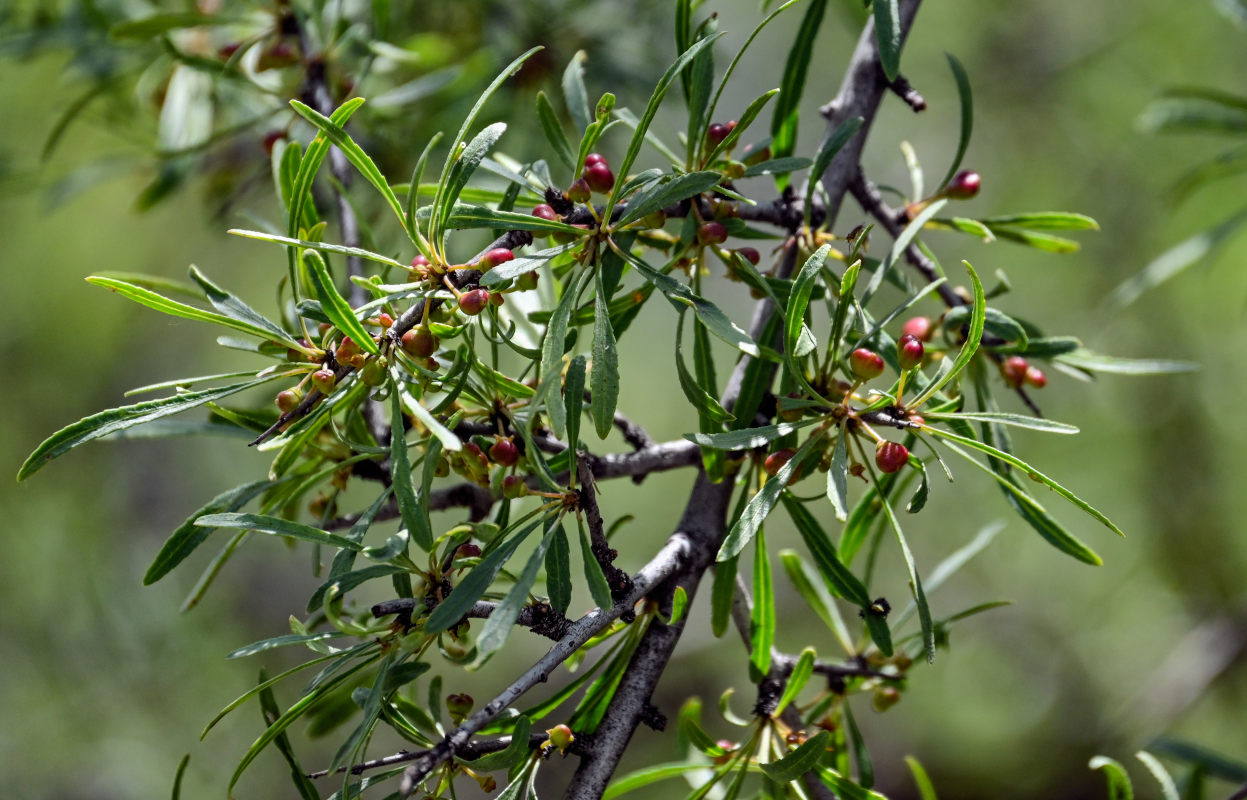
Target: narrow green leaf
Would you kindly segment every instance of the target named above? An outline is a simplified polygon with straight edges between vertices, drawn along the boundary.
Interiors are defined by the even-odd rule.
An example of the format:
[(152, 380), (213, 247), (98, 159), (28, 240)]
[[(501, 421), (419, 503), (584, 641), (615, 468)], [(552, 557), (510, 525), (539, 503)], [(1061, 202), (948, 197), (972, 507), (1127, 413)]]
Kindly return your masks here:
[(987, 412), (971, 412), (941, 413), (931, 412), (924, 415), (925, 419), (934, 421), (956, 419), (968, 421), (989, 422), (1059, 434), (1074, 434), (1079, 433), (1079, 429), (1075, 426), (1046, 419), (1011, 413)]
[(1059, 253), (1068, 253), (1077, 252), (1080, 248), (1079, 243), (1073, 240), (1053, 235), (1027, 230), (1007, 227), (993, 228), (988, 226), (992, 233), (997, 239), (1011, 241), (1038, 249), (1046, 252)]
[(843, 619), (826, 589), (817, 581), (807, 565), (795, 551), (786, 549), (779, 552), (781, 562), (791, 582), (808, 605), (834, 634), (846, 653), (852, 655), (856, 652)]
[(881, 66), (888, 81), (895, 81), (899, 73), (900, 54), (903, 42), (898, 0), (873, 0), (874, 18)]
[[(565, 347), (569, 321), (578, 296), (586, 284), (594, 276), (588, 271), (581, 271), (564, 287), (564, 293), (551, 316), (547, 325), (542, 347), (541, 374), (542, 387), (545, 392), (552, 392), (557, 396), (562, 380), (562, 359)], [(565, 413), (562, 405), (555, 400), (548, 403), (548, 410), (551, 426), (557, 435), (562, 435), (565, 422)]]
[(945, 53), (957, 85), (960, 109), (960, 127), (957, 151), (947, 173), (939, 185), (938, 189), (943, 190), (956, 174), (961, 164), (972, 135), (974, 114), (972, 92), (968, 77), (961, 63), (955, 56)]
[(1195, 371), (1201, 368), (1198, 363), (1160, 359), (1135, 359), (1101, 355), (1085, 349), (1079, 349), (1061, 355), (1055, 360), (1074, 367), (1092, 372), (1127, 375), (1169, 374)]
[(911, 243), (926, 224), (939, 213), (949, 201), (945, 199), (940, 199), (929, 205), (903, 229), (894, 242), (892, 247), (882, 263), (875, 271), (863, 292), (860, 303), (865, 306), (882, 285), (883, 281), (903, 257), (905, 252)]
[(807, 647), (802, 652), (793, 668), (779, 702), (774, 713), (776, 717), (792, 702), (796, 699), (813, 674), (813, 670), (816, 653), (814, 649)]
[(772, 158), (750, 166), (745, 171), (743, 177), (755, 177), (768, 174), (783, 174), (797, 171), (808, 168), (813, 165), (813, 160), (805, 157), (789, 157)]
[(590, 413), (599, 438), (604, 439), (611, 432), (619, 394), (619, 368), (617, 347), (609, 313), (607, 292), (603, 282), (602, 270), (598, 268), (595, 272), (596, 290), (594, 294), (595, 319), (592, 349), (593, 363), (590, 375), (591, 402)]
[(236, 513), (215, 513), (198, 518), (195, 522), (198, 526), (232, 528), (288, 537), (349, 550), (362, 550), (362, 545), (340, 536), (310, 526), (273, 516), (258, 514)]
[(306, 240), (262, 232), (242, 229), (229, 229), (227, 233), (251, 239), (290, 246), (310, 249), (323, 252), (356, 257), (404, 270), (408, 269), (408, 265), (386, 256), (361, 248), (333, 244)]
[(189, 269), (190, 276), (204, 291), (209, 300), (218, 312), (238, 321), (249, 324), (269, 332), (271, 338), (279, 342), (283, 342), (294, 348), (300, 347), (299, 341), (278, 325), (257, 312), (237, 297), (216, 286), (193, 265)]
[(1109, 800), (1133, 800), (1133, 788), (1129, 777), (1123, 766), (1115, 760), (1104, 756), (1096, 756), (1091, 759), (1088, 766), (1094, 770), (1101, 770), (1107, 779)]
[(835, 156), (864, 123), (864, 118), (857, 116), (846, 120), (824, 138), (814, 159), (813, 167), (810, 171), (807, 181), (804, 208), (804, 218), (809, 225), (816, 187)]
[(833, 543), (812, 514), (789, 493), (784, 493), (782, 500), (826, 584), (833, 593), (862, 608), (867, 608), (871, 601), (866, 587), (848, 568), (840, 558)]
[(252, 499), (273, 485), (270, 481), (262, 480), (241, 485), (218, 495), (196, 511), (174, 531), (164, 544), (145, 574), (143, 581), (144, 585), (151, 585), (170, 572), (196, 549), (210, 534), (212, 530), (195, 524), (197, 519), (206, 515), (223, 512), (234, 512), (241, 508)]
[(918, 611), (927, 663), (933, 663), (935, 656), (935, 647), (934, 628), (924, 589), (911, 550), (889, 502), (885, 498), (882, 503), (883, 510), (895, 534), (908, 570), (911, 592)]
[(612, 800), (623, 795), (646, 787), (657, 782), (709, 769), (706, 764), (697, 762), (672, 762), (640, 768), (611, 782), (602, 795), (602, 800)]
[(583, 79), (583, 65), (587, 58), (587, 54), (582, 50), (574, 55), (563, 73), (561, 85), (566, 105), (574, 123), (576, 131), (583, 133), (588, 127), (592, 117), (586, 88)]
[(487, 772), (502, 769), (509, 769), (517, 765), (527, 757), (530, 751), (529, 742), (532, 724), (530, 719), (526, 716), (520, 716), (516, 720), (509, 744), (504, 750), (487, 754), (471, 761), (455, 758), (458, 762), (470, 768), (476, 772)]
[(301, 255), (314, 284), (314, 288), (324, 312), (338, 329), (353, 339), (362, 349), (373, 354), (379, 353), (379, 349), (372, 337), (366, 330), (345, 298), (340, 294), (328, 272), (327, 266), (323, 258), (316, 251), (303, 251)]
[(753, 580), (753, 604), (750, 628), (751, 649), (750, 654), (751, 675), (759, 681), (768, 674), (772, 659), (772, 648), (777, 623), (771, 566), (763, 529), (759, 525), (755, 541)]
[(777, 157), (790, 156), (795, 149), (798, 114), (804, 87), (814, 52), (814, 43), (819, 32), (827, 4), (826, 0), (810, 0), (795, 39), (791, 42), (781, 84), (781, 90), (773, 113), (771, 129), (772, 139), (771, 149)]
[(888, 800), (885, 796), (874, 791), (860, 786), (842, 775), (828, 768), (820, 768), (817, 772), (822, 783), (844, 800)]
[(785, 314), (784, 358), (786, 366), (792, 379), (813, 397), (820, 397), (819, 392), (809, 383), (798, 355), (798, 348), (803, 332), (808, 338), (809, 334), (805, 325), (805, 315), (815, 282), (820, 274), (830, 249), (830, 245), (823, 245), (809, 257), (800, 270), (793, 284)]
[(106, 410), (84, 418), (58, 431), (40, 444), (27, 458), (18, 471), (17, 480), (22, 481), (39, 470), (49, 462), (78, 446), (98, 438), (218, 400), (283, 376), (269, 375), (261, 378), (217, 388), (185, 393), (166, 398)]
[(731, 611), (736, 586), (739, 558), (735, 557), (714, 564), (714, 578), (712, 586), (712, 631), (716, 637), (721, 637), (726, 631), (731, 621)]
[(739, 450), (759, 447), (802, 428), (815, 424), (816, 420), (808, 420), (801, 422), (787, 422), (714, 434), (693, 433), (684, 435), (685, 439), (700, 445), (725, 450)]
[(545, 560), (546, 576), (546, 589), (551, 607), (560, 614), (565, 614), (570, 604), (572, 588), (569, 541), (561, 521), (555, 526)]
[(436, 196), (433, 211), (438, 230), (445, 226), (462, 191), (485, 157), (490, 152), (507, 128), (506, 123), (498, 122), (485, 127), (463, 148), (461, 153), (453, 154), (453, 160)]
[(1172, 777), (1156, 757), (1143, 750), (1136, 752), (1136, 757), (1150, 772), (1160, 785), (1164, 800), (1180, 800), (1178, 790)]
[(1003, 227), (1016, 227), (1032, 229), (1067, 230), (1099, 230), (1100, 226), (1094, 219), (1086, 215), (1070, 212), (1031, 212), (1018, 214), (994, 216), (982, 219), (982, 223), (992, 229)]
[(909, 403), (909, 408), (918, 408), (952, 380), (970, 363), (981, 342), (985, 321), (986, 302), (983, 287), (976, 273), (967, 261), (963, 261), (973, 285), (973, 310), (971, 322), (964, 342), (950, 369), (928, 385), (920, 394)]
[(547, 533), (530, 555), (523, 569), (506, 595), (497, 605), (486, 621), (476, 641), (478, 654), (475, 664), (480, 664), (502, 647), (506, 640), (528, 598), (531, 589), (536, 580), (538, 572), (543, 563), (553, 535), (553, 531)]
[(592, 552), (592, 547), (582, 523), (578, 518), (581, 553), (584, 572), (591, 596), (595, 604), (602, 609), (612, 608), (613, 600), (609, 586), (601, 566)]
[(176, 772), (171, 794), (171, 800), (180, 800), (181, 794), (181, 786), (183, 778), (190, 759), (190, 754), (188, 753), (183, 756), (178, 765)]
[(712, 396), (688, 370), (684, 362), (682, 351), (682, 341), (684, 316), (682, 313), (677, 324), (675, 354), (678, 378), (681, 388), (689, 402), (704, 416), (715, 423), (727, 422), (734, 419), (733, 415), (722, 407), (716, 398)]
[(575, 155), (554, 109), (549, 100), (542, 90), (537, 93), (536, 106), (540, 123), (547, 140), (562, 163), (570, 170), (575, 171), (577, 166), (575, 162)]
[(156, 14), (115, 24), (109, 30), (109, 35), (116, 39), (148, 40), (174, 30), (203, 26), (217, 26), (235, 23), (240, 20), (224, 18), (215, 14), (206, 14), (191, 12), (170, 12)]
[(391, 394), (391, 441), (390, 458), (394, 492), (403, 523), (415, 543), (426, 552), (432, 552), (434, 545), (427, 504), (421, 502), (416, 493), (405, 434), (405, 421), (398, 386), (395, 382)]
[(617, 229), (642, 218), (651, 213), (714, 188), (723, 178), (722, 174), (716, 171), (698, 171), (677, 176), (665, 181), (659, 182), (640, 192), (630, 200), (619, 220), (614, 225)]
[(290, 106), (300, 115), (317, 127), (345, 155), (347, 159), (365, 179), (369, 183), (379, 192), (396, 216), (400, 224), (406, 230), (406, 218), (403, 208), (383, 175), (373, 161), (338, 123), (297, 100), (290, 100)]
[(586, 369), (586, 359), (584, 355), (575, 355), (569, 364), (564, 380), (562, 404), (565, 410), (568, 449), (573, 458), (579, 449), (581, 420), (583, 412)]
[(328, 631), (309, 634), (288, 634), (269, 638), (235, 649), (226, 655), (226, 659), (234, 659), (246, 657), (273, 649), (296, 644), (306, 644), (324, 641), (345, 635), (336, 631)]
[(444, 600), (435, 607), (425, 623), (424, 631), (428, 634), (439, 633), (455, 625), (472, 606), (488, 589), (505, 563), (525, 539), (543, 523), (539, 518), (486, 553), (481, 560), (459, 583)]
[(768, 479), (761, 489), (750, 500), (740, 517), (730, 530), (716, 556), (716, 561), (721, 561), (738, 555), (760, 529), (763, 522), (779, 500), (781, 494), (790, 480), (804, 464), (817, 445), (821, 445), (825, 440), (820, 436), (813, 436), (801, 446), (790, 460), (782, 466), (776, 474)]
[(399, 392), (404, 408), (414, 416), (418, 422), (428, 429), (433, 436), (438, 440), (443, 448), (449, 451), (456, 452), (462, 449), (462, 443), (454, 433), (443, 425), (421, 401), (413, 397), (404, 389)]
[(780, 783), (788, 783), (796, 780), (806, 773), (817, 767), (827, 749), (831, 735), (829, 731), (823, 730), (777, 761), (761, 764), (762, 771), (772, 779)]
[[(282, 732), (274, 738), (274, 743), (290, 769), (292, 780), (302, 800), (320, 800), (321, 796), (297, 758), (286, 734)], [(281, 715), (271, 688), (266, 687), (259, 690), (259, 698), (263, 720), (269, 725)], [(259, 681), (262, 686), (267, 681), (267, 672), (262, 668), (259, 672)]]

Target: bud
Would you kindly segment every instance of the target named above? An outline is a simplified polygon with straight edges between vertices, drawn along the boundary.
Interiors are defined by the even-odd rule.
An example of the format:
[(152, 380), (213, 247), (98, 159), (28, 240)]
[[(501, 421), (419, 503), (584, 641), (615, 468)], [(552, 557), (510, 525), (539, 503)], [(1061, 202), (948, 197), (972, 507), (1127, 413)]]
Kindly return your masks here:
[(1007, 386), (1014, 389), (1020, 388), (1023, 384), (1030, 368), (1026, 359), (1020, 356), (1010, 356), (1003, 361), (1000, 366), (1001, 374)]
[(571, 184), (565, 193), (565, 197), (571, 202), (576, 203), (586, 203), (590, 199), (592, 191), (590, 186), (585, 178), (579, 178)]
[(795, 451), (791, 449), (783, 449), (768, 455), (764, 463), (764, 469), (768, 475), (774, 476), (795, 456)]
[(380, 327), (387, 330), (394, 325), (393, 317), (387, 313), (383, 312), (376, 317), (376, 324)]
[(485, 253), (477, 263), (477, 267), (482, 271), (487, 271), (493, 267), (511, 260), (515, 257), (510, 249), (504, 248), (494, 248)]
[(361, 381), (368, 386), (374, 387), (379, 386), (385, 382), (387, 374), (387, 362), (385, 356), (374, 356), (366, 361), (360, 372)]
[(905, 322), (902, 331), (904, 335), (910, 335), (923, 342), (930, 342), (934, 333), (934, 326), (932, 322), (929, 318), (922, 316), (911, 318)]
[(1033, 366), (1028, 366), (1024, 379), (1025, 383), (1037, 389), (1041, 389), (1045, 387), (1047, 383), (1047, 379), (1045, 373), (1039, 369)]
[(546, 731), (549, 737), (548, 745), (558, 749), (560, 753), (565, 753), (567, 748), (574, 742), (575, 736), (569, 727), (565, 724), (560, 724)]
[(502, 466), (507, 467), (513, 466), (519, 459), (519, 452), (517, 447), (510, 438), (498, 438), (496, 442), (490, 447), (489, 456), (492, 461)]
[(535, 270), (521, 275), (516, 279), (515, 285), (518, 290), (522, 291), (535, 290), (537, 287), (539, 279), (538, 273)]
[(873, 696), (872, 705), (875, 711), (879, 712), (883, 712), (895, 705), (900, 701), (900, 693), (894, 686), (884, 686), (875, 690)]
[(277, 407), (284, 413), (289, 413), (295, 410), (302, 398), (301, 393), (293, 389), (279, 392), (275, 400)]
[(726, 241), (728, 234), (725, 226), (717, 221), (702, 223), (698, 230), (698, 240), (703, 244), (718, 244)]
[(328, 395), (332, 392), (336, 383), (336, 376), (332, 370), (322, 369), (312, 373), (311, 380), (313, 386), (323, 394)]
[(875, 457), (876, 464), (883, 473), (895, 473), (907, 464), (909, 452), (905, 446), (898, 443), (887, 441), (882, 441), (877, 445)]
[(517, 475), (508, 475), (503, 480), (502, 488), (504, 497), (511, 499), (515, 499), (523, 496), (527, 494), (528, 488), (523, 478)]
[(583, 178), (593, 191), (603, 194), (608, 194), (615, 185), (615, 175), (605, 163), (596, 163), (585, 168)]
[(478, 288), (467, 292), (459, 296), (458, 303), (460, 309), (466, 314), (470, 316), (474, 316), (480, 314), (485, 308), (489, 301), (489, 293), (487, 290)]
[(539, 204), (533, 208), (531, 215), (549, 221), (557, 221), (559, 216), (552, 206), (545, 204)]
[(981, 186), (981, 179), (978, 173), (970, 170), (963, 170), (955, 175), (942, 192), (943, 196), (953, 199), (963, 200), (972, 198), (979, 193)]
[(459, 722), (470, 713), (474, 705), (474, 699), (471, 695), (464, 693), (451, 694), (446, 697), (446, 702), (447, 708), (453, 721)]
[(455, 559), (478, 558), (482, 555), (482, 551), (478, 545), (471, 543), (465, 543), (458, 547), (455, 554)]
[(912, 334), (904, 334), (898, 342), (898, 360), (902, 369), (909, 370), (921, 364), (925, 353), (925, 349), (921, 340)]
[(884, 362), (878, 354), (866, 348), (858, 348), (851, 353), (849, 358), (851, 370), (858, 379), (864, 381), (874, 379), (884, 372)]
[(403, 350), (414, 357), (427, 358), (435, 353), (439, 345), (439, 340), (426, 329), (413, 329), (404, 333), (400, 340)]
[(753, 265), (756, 266), (761, 262), (761, 255), (757, 249), (749, 246), (737, 249), (736, 252), (742, 257)]

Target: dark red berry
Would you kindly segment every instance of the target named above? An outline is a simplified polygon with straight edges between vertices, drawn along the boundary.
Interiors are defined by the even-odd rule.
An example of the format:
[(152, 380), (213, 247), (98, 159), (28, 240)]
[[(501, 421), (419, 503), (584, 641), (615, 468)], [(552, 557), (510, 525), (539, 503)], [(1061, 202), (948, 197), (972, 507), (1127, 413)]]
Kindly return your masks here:
[(558, 215), (551, 205), (545, 204), (539, 204), (533, 208), (532, 213), (533, 216), (550, 221), (554, 221), (558, 219)]
[(509, 248), (494, 248), (485, 253), (478, 262), (477, 267), (482, 271), (486, 271), (494, 267), (511, 260), (515, 257), (513, 253)]
[(1029, 366), (1026, 372), (1024, 379), (1025, 383), (1037, 389), (1041, 389), (1045, 387), (1047, 383), (1047, 379), (1045, 373), (1039, 369), (1033, 366)]
[(716, 145), (724, 140), (730, 134), (731, 130), (728, 125), (720, 123), (713, 123), (707, 128), (706, 138), (712, 145)]
[(905, 446), (898, 443), (887, 441), (882, 441), (877, 445), (875, 457), (877, 467), (884, 473), (895, 473), (907, 464), (909, 452)]
[(466, 314), (470, 316), (474, 316), (480, 314), (488, 304), (489, 300), (489, 292), (484, 289), (476, 289), (467, 292), (459, 296), (458, 303), (460, 309)]
[(590, 153), (585, 157), (584, 164), (586, 168), (598, 164), (603, 164), (609, 166), (607, 159), (601, 153)]
[(1000, 366), (1001, 374), (1007, 386), (1014, 389), (1021, 387), (1025, 381), (1029, 369), (1029, 365), (1026, 359), (1020, 356), (1012, 356), (1005, 359)]
[(906, 370), (914, 368), (922, 363), (925, 351), (922, 341), (917, 337), (911, 334), (904, 334), (898, 342), (898, 360), (902, 369)]
[(774, 476), (795, 456), (795, 451), (791, 449), (783, 449), (768, 455), (764, 463), (764, 469), (768, 475)]
[(579, 178), (571, 184), (565, 194), (566, 198), (573, 203), (586, 203), (590, 199), (592, 192), (591, 188), (585, 178)]
[(477, 558), (481, 556), (482, 552), (481, 548), (477, 545), (472, 543), (465, 543), (458, 547), (455, 554), (455, 559), (473, 558)]
[(963, 170), (955, 175), (945, 188), (943, 193), (946, 197), (963, 200), (972, 198), (979, 193), (981, 185), (981, 179), (979, 174), (970, 170)]
[(411, 262), (411, 267), (414, 269), (423, 269), (429, 267), (432, 263), (423, 255), (416, 255)]
[(583, 177), (593, 191), (604, 194), (609, 193), (615, 184), (615, 175), (605, 163), (597, 163), (586, 167)]
[(703, 244), (717, 244), (722, 243), (727, 240), (728, 234), (727, 229), (723, 224), (716, 221), (711, 221), (702, 224), (698, 229), (698, 239)]
[(420, 358), (427, 358), (433, 355), (439, 347), (439, 340), (426, 329), (413, 329), (404, 333), (400, 340), (402, 348), (410, 355)]
[(508, 467), (512, 466), (519, 461), (519, 450), (512, 440), (508, 438), (499, 438), (490, 448), (489, 453), (490, 459), (501, 466)]
[(757, 249), (752, 247), (746, 247), (738, 248), (736, 252), (756, 267), (761, 261), (761, 255)]
[(926, 317), (919, 316), (907, 320), (904, 325), (902, 330), (903, 334), (912, 336), (924, 342), (930, 341), (934, 332), (934, 327), (931, 320)]
[(849, 358), (851, 370), (857, 378), (863, 381), (870, 380), (882, 374), (884, 370), (884, 361), (877, 353), (865, 348), (858, 348), (851, 353)]

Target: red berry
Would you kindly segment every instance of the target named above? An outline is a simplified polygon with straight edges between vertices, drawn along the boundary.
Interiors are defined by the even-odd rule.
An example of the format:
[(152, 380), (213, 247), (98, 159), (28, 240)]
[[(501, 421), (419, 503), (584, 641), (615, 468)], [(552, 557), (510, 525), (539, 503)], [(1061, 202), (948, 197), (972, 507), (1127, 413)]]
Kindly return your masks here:
[(1005, 359), (1000, 366), (1001, 374), (1007, 386), (1014, 389), (1019, 388), (1024, 383), (1029, 369), (1029, 365), (1026, 359), (1020, 356), (1012, 356)]
[(232, 42), (221, 46), (218, 50), (218, 57), (223, 61), (229, 60), (240, 48), (240, 42)]
[(546, 731), (549, 737), (549, 744), (558, 749), (562, 754), (570, 746), (575, 739), (573, 732), (566, 724), (560, 724)]
[(910, 319), (905, 322), (902, 330), (903, 334), (913, 336), (921, 341), (926, 342), (930, 341), (934, 332), (934, 326), (931, 320), (926, 317), (919, 316)]
[(1045, 387), (1047, 383), (1047, 379), (1045, 373), (1039, 369), (1033, 366), (1029, 366), (1026, 372), (1024, 379), (1025, 383), (1037, 389), (1041, 389)]
[(716, 145), (724, 140), (729, 134), (731, 130), (728, 125), (720, 123), (713, 123), (707, 128), (706, 138), (712, 145)]
[(263, 146), (266, 154), (271, 155), (276, 144), (287, 137), (285, 131), (279, 130), (272, 130), (265, 134), (263, 141)]
[(511, 499), (515, 499), (523, 496), (527, 494), (528, 488), (523, 478), (517, 475), (508, 475), (503, 480), (502, 488), (504, 497)]
[(592, 191), (590, 186), (584, 178), (579, 178), (571, 184), (565, 193), (565, 197), (570, 201), (574, 203), (586, 203), (590, 199)]
[(439, 347), (439, 341), (435, 336), (425, 329), (413, 329), (404, 333), (400, 340), (402, 348), (410, 355), (421, 358), (427, 358), (433, 355)]
[(587, 166), (583, 173), (583, 177), (593, 191), (604, 194), (610, 192), (615, 183), (615, 176), (608, 166), (603, 162)]
[(921, 364), (925, 353), (924, 345), (919, 338), (911, 334), (904, 334), (898, 342), (898, 361), (903, 370), (911, 369)]
[(335, 353), (336, 359), (339, 363), (355, 367), (362, 365), (363, 355), (362, 351), (356, 343), (349, 337), (344, 337), (342, 341), (339, 345)]
[(586, 168), (598, 164), (603, 164), (609, 166), (607, 159), (601, 153), (590, 153), (585, 157), (584, 164)]
[(768, 475), (774, 476), (795, 456), (795, 451), (791, 449), (783, 449), (768, 455), (764, 463), (764, 469)]
[(895, 473), (907, 464), (909, 452), (905, 446), (898, 443), (887, 441), (882, 441), (877, 445), (875, 457), (876, 464), (883, 473)]
[(480, 314), (485, 308), (489, 301), (489, 292), (484, 289), (474, 289), (459, 296), (458, 303), (460, 309), (466, 314), (470, 316), (474, 316)]
[(718, 244), (726, 241), (728, 234), (726, 227), (722, 224), (716, 221), (702, 223), (698, 230), (698, 239), (703, 244)]
[(884, 370), (884, 361), (877, 353), (865, 348), (858, 348), (851, 353), (849, 360), (852, 371), (859, 380), (870, 380), (882, 374)]
[(411, 262), (411, 267), (414, 269), (423, 269), (429, 267), (432, 263), (423, 255), (416, 255)]
[(554, 221), (558, 219), (558, 215), (551, 205), (545, 204), (539, 204), (533, 208), (532, 213), (533, 216), (550, 221)]
[(301, 394), (296, 390), (286, 390), (279, 393), (276, 397), (276, 404), (283, 413), (289, 413), (295, 410), (302, 398)]
[(519, 461), (519, 450), (511, 439), (499, 438), (490, 448), (489, 453), (490, 459), (501, 466), (508, 467), (512, 466)]
[(752, 247), (746, 247), (738, 248), (736, 252), (755, 266), (759, 264), (761, 259), (761, 255), (757, 249)]
[(311, 380), (313, 386), (323, 394), (327, 395), (331, 393), (336, 383), (336, 376), (332, 370), (322, 369), (312, 373)]
[(981, 186), (981, 179), (979, 174), (970, 170), (963, 170), (955, 175), (945, 188), (943, 192), (944, 196), (954, 199), (969, 199), (978, 194)]
[(476, 558), (481, 556), (482, 552), (481, 548), (477, 545), (472, 543), (465, 543), (457, 548), (455, 555), (455, 559)]
[(513, 253), (509, 248), (494, 248), (485, 253), (477, 263), (477, 267), (482, 271), (486, 271), (493, 267), (511, 260), (515, 257)]

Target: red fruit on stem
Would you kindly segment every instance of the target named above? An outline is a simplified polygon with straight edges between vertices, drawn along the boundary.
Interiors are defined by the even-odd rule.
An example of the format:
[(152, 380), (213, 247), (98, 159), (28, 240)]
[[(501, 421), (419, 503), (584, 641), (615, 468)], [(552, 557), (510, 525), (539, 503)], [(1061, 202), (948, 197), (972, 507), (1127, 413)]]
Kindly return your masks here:
[(487, 271), (493, 267), (514, 259), (514, 253), (509, 248), (494, 248), (485, 253), (478, 262), (477, 266), (482, 271)]
[(404, 351), (413, 356), (421, 358), (428, 358), (435, 353), (439, 345), (438, 339), (428, 331), (423, 329), (415, 329), (405, 332), (402, 336), (400, 341)]
[(955, 175), (945, 188), (943, 194), (949, 198), (962, 200), (971, 198), (979, 193), (981, 186), (981, 179), (979, 174), (970, 170), (963, 170)]
[(416, 255), (411, 262), (411, 267), (414, 269), (421, 269), (429, 267), (432, 263), (423, 255)]
[(466, 314), (470, 316), (474, 316), (480, 314), (485, 308), (489, 301), (489, 292), (484, 289), (474, 289), (459, 296), (458, 301), (459, 308)]
[(539, 204), (533, 208), (531, 215), (549, 221), (554, 221), (558, 219), (558, 215), (551, 205), (545, 204)]
[(312, 373), (311, 380), (313, 386), (323, 394), (327, 395), (331, 393), (336, 383), (336, 376), (332, 370), (322, 369)]
[(1017, 389), (1023, 385), (1030, 367), (1026, 359), (1020, 356), (1012, 356), (1005, 359), (1000, 366), (1001, 375), (1009, 388)]
[(884, 361), (877, 353), (865, 348), (858, 348), (851, 353), (849, 360), (852, 371), (858, 379), (864, 381), (872, 379), (882, 374), (884, 370)]
[(720, 123), (713, 123), (707, 129), (706, 138), (712, 145), (716, 145), (724, 140), (730, 134), (731, 129), (728, 125)]
[(240, 48), (240, 42), (232, 42), (221, 46), (217, 53), (219, 58), (224, 61), (229, 60)]
[(1045, 373), (1039, 369), (1033, 366), (1029, 366), (1026, 371), (1024, 379), (1025, 383), (1037, 389), (1041, 389), (1045, 387), (1047, 383), (1047, 379)]
[(494, 462), (505, 467), (509, 467), (518, 462), (520, 454), (518, 448), (510, 438), (499, 438), (490, 448), (489, 453), (490, 459)]
[(472, 558), (480, 557), (482, 553), (481, 549), (478, 545), (471, 543), (465, 543), (457, 548), (455, 555), (455, 559)]
[(909, 452), (905, 446), (898, 443), (887, 441), (882, 441), (877, 445), (875, 457), (877, 467), (884, 473), (895, 473), (907, 464)]
[(761, 259), (761, 255), (757, 249), (749, 246), (737, 249), (736, 252), (755, 266), (759, 264)]
[(296, 390), (285, 390), (277, 394), (275, 401), (279, 409), (284, 413), (288, 413), (294, 411), (299, 404), (302, 398), (301, 394)]
[(934, 334), (934, 326), (932, 322), (929, 318), (922, 316), (911, 318), (904, 323), (902, 330), (903, 334), (913, 336), (923, 342), (929, 342)]
[(726, 241), (728, 234), (726, 227), (722, 224), (716, 221), (710, 221), (702, 224), (698, 229), (698, 239), (703, 244), (718, 244)]
[(609, 193), (615, 184), (615, 175), (605, 163), (596, 163), (585, 168), (583, 178), (593, 191), (603, 194)]
[(795, 456), (795, 451), (791, 449), (783, 449), (768, 455), (764, 463), (764, 469), (768, 475), (774, 476)]
[(584, 164), (586, 168), (598, 164), (603, 164), (609, 166), (607, 159), (601, 153), (590, 153), (585, 157)]
[(904, 334), (898, 342), (898, 361), (901, 367), (906, 370), (914, 368), (922, 363), (925, 351), (922, 341), (917, 337), (911, 334)]

